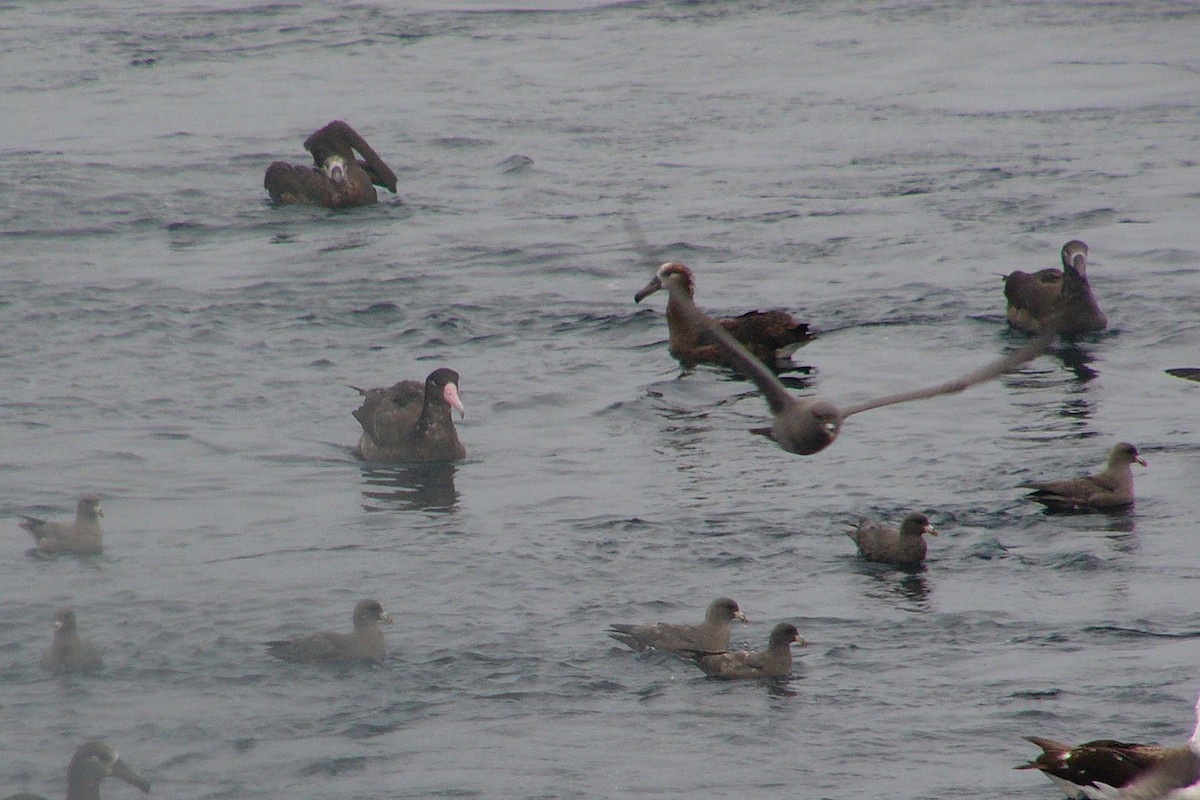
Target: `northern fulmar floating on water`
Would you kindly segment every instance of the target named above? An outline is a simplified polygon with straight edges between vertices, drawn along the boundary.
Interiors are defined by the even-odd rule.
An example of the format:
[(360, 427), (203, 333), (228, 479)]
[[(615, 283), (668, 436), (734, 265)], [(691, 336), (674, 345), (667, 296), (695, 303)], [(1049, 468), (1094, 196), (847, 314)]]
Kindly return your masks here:
[(102, 664), (102, 657), (100, 652), (92, 642), (80, 636), (77, 629), (76, 616), (72, 609), (64, 607), (55, 612), (52, 644), (41, 659), (41, 666), (55, 672), (84, 672), (98, 670)]
[(1072, 240), (1064, 245), (1061, 252), (1063, 270), (1048, 268), (1032, 274), (1016, 270), (1004, 278), (1004, 291), (1007, 301), (1007, 318), (1012, 326), (1026, 332), (1038, 334), (1057, 333), (1072, 335), (1102, 330), (1107, 327), (1106, 317), (1100, 310), (1092, 294), (1086, 272), (1088, 248), (1084, 241)]
[(85, 494), (77, 503), (76, 517), (71, 524), (43, 520), (32, 516), (23, 515), (19, 525), (33, 536), (38, 551), (49, 553), (71, 553), (81, 555), (94, 555), (102, 552), (102, 534), (99, 521), (103, 514), (98, 496), (94, 494)]
[(709, 677), (725, 680), (775, 678), (787, 677), (791, 673), (792, 661), (791, 643), (796, 642), (803, 646), (806, 642), (792, 623), (780, 622), (771, 631), (767, 648), (759, 651), (738, 651), (710, 652), (692, 651), (687, 653)]
[[(334, 121), (307, 137), (303, 146), (312, 154), (316, 168), (276, 161), (270, 164), (266, 171), (264, 185), (273, 202), (284, 204), (306, 204), (334, 208), (341, 208), (373, 204), (378, 200), (374, 185), (386, 188), (394, 194), (397, 190), (397, 177), (359, 134), (345, 122)], [(362, 160), (356, 159), (355, 151), (362, 155)]]
[[(67, 800), (99, 800), (99, 787), (102, 780), (110, 776), (118, 778), (134, 786), (144, 793), (149, 791), (151, 783), (129, 767), (111, 745), (102, 741), (87, 741), (76, 749), (67, 769)], [(5, 800), (45, 800), (37, 795), (22, 793), (5, 798)]]
[(390, 387), (367, 389), (352, 387), (363, 396), (363, 403), (352, 413), (363, 429), (355, 454), (370, 462), (422, 462), (459, 460), (465, 457), (465, 448), (458, 438), (451, 414), (451, 407), (465, 417), (465, 410), (458, 393), (459, 374), (450, 368), (439, 368), (428, 375), (424, 383), (413, 380), (401, 381)]
[(347, 633), (323, 631), (289, 640), (270, 641), (266, 643), (269, 654), (286, 661), (314, 664), (341, 664), (370, 663), (382, 665), (386, 657), (384, 638), (379, 622), (392, 623), (392, 618), (376, 599), (358, 601), (353, 612), (353, 632)]
[(720, 325), (703, 313), (692, 300), (682, 276), (667, 263), (657, 270), (657, 278), (670, 293), (684, 318), (697, 329), (706, 329), (729, 363), (754, 381), (766, 399), (773, 416), (772, 428), (753, 431), (768, 435), (785, 451), (800, 455), (811, 455), (824, 449), (835, 440), (846, 417), (879, 407), (947, 394), (960, 392), (976, 384), (994, 379), (1041, 354), (1052, 339), (1053, 334), (1044, 334), (1014, 352), (962, 377), (929, 387), (897, 393), (839, 408), (829, 401), (818, 397), (796, 397), (786, 388), (777, 376)]
[(637, 651), (649, 648), (679, 653), (686, 650), (715, 652), (727, 650), (731, 635), (731, 622), (736, 619), (746, 623), (747, 619), (737, 603), (730, 598), (722, 597), (712, 601), (707, 609), (704, 622), (697, 624), (685, 624), (661, 622), (646, 624), (611, 624), (609, 636)]
[[(812, 339), (807, 323), (800, 322), (781, 308), (766, 311), (750, 311), (736, 317), (716, 319), (717, 323), (725, 329), (759, 360), (773, 369), (786, 369), (791, 366), (790, 355), (798, 348)], [(714, 363), (737, 368), (706, 335), (703, 327), (695, 325), (683, 311), (672, 293), (666, 307), (669, 338), (668, 347), (670, 354), (688, 369), (702, 363)], [(659, 272), (634, 298), (637, 303), (664, 287), (662, 275), (666, 273), (677, 276), (677, 282), (690, 300), (694, 295), (694, 279), (691, 270), (681, 263), (673, 262), (663, 265)]]
[(923, 534), (938, 535), (925, 514), (913, 511), (905, 517), (899, 530), (875, 520), (864, 521), (848, 534), (855, 542), (862, 556), (869, 561), (902, 565), (920, 564), (926, 558), (927, 544)]
[(1120, 508), (1134, 503), (1134, 479), (1131, 465), (1135, 462), (1143, 466), (1148, 465), (1133, 444), (1121, 442), (1114, 446), (1109, 453), (1106, 467), (1101, 473), (1066, 479), (1023, 483), (1020, 487), (1034, 490), (1026, 496), (1055, 510), (1098, 510)]

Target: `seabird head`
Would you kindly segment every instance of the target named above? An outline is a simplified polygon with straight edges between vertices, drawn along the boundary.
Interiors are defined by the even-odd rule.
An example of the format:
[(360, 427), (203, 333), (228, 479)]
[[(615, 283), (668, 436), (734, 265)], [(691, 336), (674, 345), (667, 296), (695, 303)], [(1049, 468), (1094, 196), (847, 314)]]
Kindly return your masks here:
[(1068, 242), (1063, 246), (1061, 255), (1064, 269), (1071, 269), (1082, 275), (1086, 274), (1086, 260), (1088, 252), (1088, 246), (1083, 242), (1079, 240), (1073, 240)]
[(347, 164), (345, 159), (339, 155), (331, 155), (326, 158), (321, 170), (327, 178), (336, 183), (344, 183), (347, 179)]
[(670, 282), (682, 287), (690, 297), (694, 294), (694, 281), (690, 269), (680, 262), (666, 262), (659, 267), (654, 278), (635, 295), (635, 302), (639, 302), (648, 296), (664, 288)]
[(938, 536), (938, 531), (934, 529), (925, 514), (918, 512), (912, 512), (907, 515), (903, 521), (900, 529), (902, 534), (915, 535), (919, 536), (926, 533), (934, 536)]

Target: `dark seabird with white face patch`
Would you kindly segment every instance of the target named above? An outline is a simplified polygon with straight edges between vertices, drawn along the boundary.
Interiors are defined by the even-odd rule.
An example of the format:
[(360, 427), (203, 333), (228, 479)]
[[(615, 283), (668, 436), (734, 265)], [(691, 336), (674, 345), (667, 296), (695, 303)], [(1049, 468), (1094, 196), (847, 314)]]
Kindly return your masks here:
[(706, 653), (698, 651), (690, 651), (685, 654), (694, 659), (698, 666), (710, 677), (722, 680), (777, 678), (787, 677), (791, 673), (792, 661), (791, 644), (795, 642), (802, 646), (806, 644), (793, 623), (781, 622), (772, 629), (766, 649), (757, 651), (731, 651)]
[(1061, 252), (1063, 270), (1048, 268), (1032, 274), (1017, 270), (1005, 277), (1004, 291), (1007, 301), (1007, 318), (1013, 327), (1033, 334), (1056, 333), (1072, 335), (1102, 330), (1107, 327), (1107, 319), (1098, 306), (1089, 285), (1086, 270), (1088, 247), (1083, 241), (1073, 240), (1064, 245)]
[(368, 663), (382, 665), (386, 657), (383, 633), (378, 622), (392, 623), (392, 616), (386, 612), (377, 600), (370, 599), (357, 602), (353, 612), (353, 629), (351, 633), (324, 631), (288, 640), (271, 641), (266, 643), (269, 654), (285, 661), (309, 664), (345, 664)]
[[(104, 741), (87, 741), (77, 748), (67, 768), (67, 800), (99, 800), (99, 787), (102, 780), (111, 775), (137, 788), (144, 793), (148, 792), (151, 784), (123, 761), (114, 747)], [(3, 800), (44, 800), (41, 796), (24, 793), (8, 797)]]
[(46, 553), (70, 553), (80, 555), (92, 555), (101, 553), (103, 549), (101, 528), (99, 521), (103, 514), (98, 495), (86, 494), (78, 501), (75, 519), (72, 523), (60, 523), (23, 515), (19, 526), (29, 532), (35, 541), (37, 550)]
[(57, 673), (94, 671), (102, 667), (102, 655), (94, 644), (80, 635), (77, 629), (76, 616), (72, 609), (64, 607), (55, 611), (52, 643), (40, 661), (42, 667)]
[[(786, 369), (791, 366), (790, 356), (798, 348), (812, 339), (808, 324), (800, 322), (787, 312), (779, 309), (764, 311), (750, 311), (736, 317), (716, 319), (716, 323), (724, 328), (761, 362), (775, 369)], [(711, 363), (732, 366), (717, 345), (708, 340), (703, 328), (693, 325), (672, 294), (668, 300), (666, 312), (669, 336), (669, 352), (686, 368), (690, 369), (701, 363)], [(673, 262), (663, 265), (661, 270), (677, 276), (677, 282), (690, 299), (694, 297), (694, 278), (690, 269), (681, 263)], [(664, 287), (660, 273), (656, 275), (634, 298), (637, 303)]]
[(363, 429), (355, 454), (369, 462), (425, 462), (458, 460), (465, 457), (465, 448), (459, 440), (451, 413), (452, 408), (464, 416), (465, 410), (458, 393), (459, 374), (450, 368), (440, 368), (431, 372), (423, 383), (413, 380), (401, 381), (390, 387), (364, 390), (353, 386), (363, 397), (362, 405), (352, 413)]
[(773, 415), (772, 428), (755, 430), (769, 436), (785, 451), (800, 455), (810, 455), (821, 451), (836, 439), (845, 418), (869, 410), (889, 405), (960, 392), (974, 385), (997, 378), (1041, 354), (1052, 339), (1052, 335), (1044, 334), (1012, 353), (962, 377), (929, 387), (892, 394), (841, 408), (822, 398), (794, 396), (771, 370), (749, 352), (731, 334), (702, 312), (692, 301), (681, 275), (664, 264), (656, 275), (678, 306), (682, 315), (695, 327), (707, 330), (730, 364), (753, 380), (763, 394)]
[(1061, 510), (1100, 510), (1124, 507), (1134, 504), (1134, 478), (1131, 466), (1134, 462), (1146, 467), (1147, 462), (1140, 456), (1136, 447), (1129, 443), (1122, 442), (1114, 446), (1110, 451), (1106, 467), (1102, 472), (1075, 478), (1020, 484), (1021, 488), (1033, 489), (1026, 497), (1052, 509)]
[(637, 651), (649, 648), (679, 653), (688, 650), (713, 652), (726, 650), (731, 637), (731, 622), (736, 619), (744, 623), (748, 620), (736, 602), (730, 598), (722, 597), (712, 601), (707, 609), (704, 621), (697, 624), (686, 624), (662, 622), (646, 624), (614, 624), (610, 626), (609, 636)]
[[(274, 203), (316, 205), (328, 208), (342, 208), (372, 204), (377, 201), (376, 185), (386, 188), (394, 194), (397, 190), (397, 179), (394, 173), (358, 133), (344, 121), (334, 121), (307, 137), (303, 145), (313, 156), (315, 168), (276, 161), (268, 166), (264, 179), (264, 185)], [(363, 160), (356, 159), (356, 150)]]

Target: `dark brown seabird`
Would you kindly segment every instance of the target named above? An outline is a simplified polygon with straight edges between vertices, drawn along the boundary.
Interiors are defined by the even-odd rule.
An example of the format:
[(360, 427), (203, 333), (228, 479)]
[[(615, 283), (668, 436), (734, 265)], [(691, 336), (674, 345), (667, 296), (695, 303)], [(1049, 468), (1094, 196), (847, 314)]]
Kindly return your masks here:
[[(807, 323), (800, 322), (781, 308), (765, 311), (750, 311), (736, 317), (716, 319), (717, 324), (723, 327), (762, 363), (777, 369), (785, 369), (791, 366), (790, 355), (798, 348), (812, 339)], [(691, 323), (672, 294), (669, 298), (666, 311), (669, 335), (669, 351), (685, 368), (690, 369), (701, 363), (712, 363), (736, 367), (736, 363), (730, 363), (718, 346), (710, 341), (702, 328)], [(680, 283), (689, 298), (694, 298), (694, 279), (691, 270), (681, 263), (673, 262), (663, 265), (659, 272), (634, 298), (636, 303), (663, 288), (661, 273), (665, 271), (677, 275)]]
[(48, 553), (70, 553), (82, 555), (94, 555), (102, 552), (102, 534), (99, 521), (103, 514), (98, 496), (94, 494), (85, 494), (77, 503), (76, 517), (71, 524), (47, 521), (35, 517), (23, 515), (19, 526), (29, 532), (34, 538), (37, 550)]
[(1129, 743), (1111, 739), (1092, 740), (1075, 746), (1042, 737), (1026, 736), (1026, 740), (1042, 748), (1043, 752), (1031, 761), (1014, 769), (1038, 769), (1070, 798), (1090, 798), (1094, 800), (1106, 800), (1159, 761), (1166, 748), (1153, 744)]
[(352, 413), (363, 429), (355, 454), (369, 462), (421, 462), (458, 460), (465, 457), (465, 448), (458, 438), (451, 414), (451, 408), (458, 410), (461, 416), (465, 416), (465, 410), (458, 393), (459, 374), (452, 369), (440, 368), (431, 373), (423, 383), (413, 380), (401, 381), (390, 387), (364, 390), (353, 386), (364, 398), (361, 406)]
[(1056, 333), (1071, 335), (1102, 330), (1107, 327), (1106, 317), (1100, 310), (1091, 292), (1086, 273), (1087, 246), (1083, 241), (1071, 240), (1064, 245), (1061, 252), (1063, 270), (1048, 268), (1032, 274), (1017, 270), (1005, 277), (1004, 291), (1007, 301), (1007, 317), (1013, 327), (1033, 334)]
[(376, 599), (358, 601), (353, 612), (353, 631), (349, 634), (330, 631), (323, 631), (293, 639), (266, 642), (269, 654), (286, 661), (311, 664), (338, 664), (371, 663), (382, 665), (386, 657), (383, 634), (378, 625), (379, 622), (392, 623), (392, 618)]
[(797, 642), (802, 646), (806, 644), (793, 623), (781, 622), (774, 627), (770, 635), (767, 648), (759, 651), (730, 651), (709, 653), (694, 651), (686, 652), (709, 677), (724, 680), (778, 678), (790, 676), (792, 663), (791, 643)]
[[(103, 741), (87, 741), (77, 748), (67, 768), (67, 800), (98, 800), (100, 782), (108, 776), (116, 777), (134, 786), (144, 793), (149, 791), (151, 783), (125, 764), (114, 747)], [(45, 800), (37, 795), (22, 793), (5, 798), (5, 800)]]
[(80, 636), (77, 630), (76, 617), (72, 609), (64, 607), (56, 611), (54, 617), (54, 629), (52, 643), (40, 661), (42, 667), (55, 672), (84, 672), (98, 670), (102, 665), (102, 657), (100, 652), (92, 642)]
[[(386, 188), (394, 194), (397, 190), (397, 179), (393, 172), (357, 132), (343, 121), (334, 121), (307, 137), (303, 146), (312, 154), (316, 168), (276, 161), (268, 166), (264, 180), (264, 186), (275, 203), (317, 205), (329, 208), (340, 208), (372, 204), (378, 200), (374, 185)], [(363, 160), (356, 160), (355, 151), (362, 155)]]
[(712, 601), (707, 609), (704, 622), (697, 624), (684, 624), (661, 622), (646, 624), (614, 624), (610, 626), (609, 636), (637, 651), (649, 648), (678, 653), (685, 650), (714, 652), (727, 650), (731, 634), (731, 622), (736, 619), (744, 623), (748, 620), (736, 602), (723, 596)]
[(862, 556), (870, 561), (902, 565), (920, 563), (926, 558), (927, 544), (923, 534), (937, 536), (938, 532), (933, 528), (925, 514), (913, 511), (905, 517), (899, 530), (878, 521), (866, 520), (848, 534), (856, 543)]
[(1120, 508), (1134, 503), (1134, 481), (1131, 464), (1135, 462), (1143, 466), (1147, 464), (1133, 444), (1122, 442), (1114, 446), (1109, 453), (1106, 468), (1100, 473), (1079, 477), (1052, 481), (1023, 483), (1020, 487), (1034, 490), (1026, 496), (1055, 510), (1092, 510)]
[(695, 327), (707, 329), (729, 363), (755, 382), (767, 401), (774, 418), (772, 428), (754, 431), (768, 435), (785, 451), (800, 455), (810, 455), (821, 451), (836, 439), (845, 418), (871, 409), (945, 394), (958, 393), (976, 384), (994, 379), (1041, 354), (1053, 338), (1053, 334), (1044, 334), (1012, 353), (962, 377), (926, 388), (910, 390), (839, 408), (829, 401), (818, 397), (801, 398), (792, 395), (775, 374), (750, 353), (723, 328), (697, 308), (689, 295), (679, 274), (664, 264), (658, 271), (658, 278), (668, 290), (685, 318)]
[(1170, 375), (1184, 379), (1194, 381), (1200, 381), (1200, 368), (1185, 368), (1171, 368), (1164, 370)]
[(1074, 747), (1052, 740), (1033, 737), (1025, 737), (1043, 749), (1043, 754), (1016, 769), (1039, 769), (1070, 797), (1084, 797), (1093, 800), (1197, 800), (1200, 796), (1200, 698), (1195, 707), (1197, 722), (1190, 740), (1183, 746), (1171, 747), (1149, 744), (1126, 743), (1107, 739), (1091, 741)]
[(1191, 737), (1185, 745), (1165, 749), (1157, 762), (1121, 790), (1112, 800), (1198, 800), (1200, 796), (1200, 697), (1195, 706), (1196, 726)]

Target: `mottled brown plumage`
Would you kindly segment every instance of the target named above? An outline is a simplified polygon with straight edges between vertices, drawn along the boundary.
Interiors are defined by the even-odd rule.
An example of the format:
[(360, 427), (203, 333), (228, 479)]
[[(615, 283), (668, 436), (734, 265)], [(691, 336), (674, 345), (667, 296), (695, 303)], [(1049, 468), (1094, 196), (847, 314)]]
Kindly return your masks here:
[(879, 521), (865, 520), (854, 530), (847, 533), (855, 541), (862, 556), (870, 561), (903, 565), (920, 563), (926, 558), (927, 544), (923, 534), (938, 535), (925, 514), (913, 512), (906, 516), (898, 530)]
[(676, 653), (688, 650), (714, 652), (727, 650), (731, 634), (731, 622), (736, 619), (745, 623), (747, 618), (733, 599), (721, 597), (716, 599), (708, 606), (704, 622), (697, 624), (685, 624), (661, 622), (648, 624), (614, 624), (610, 626), (609, 636), (640, 652), (647, 647)]
[[(116, 777), (134, 786), (144, 793), (149, 791), (150, 783), (126, 764), (112, 746), (102, 741), (89, 741), (80, 745), (75, 751), (67, 768), (67, 800), (98, 800), (100, 782), (108, 776)], [(45, 800), (39, 796), (23, 793), (4, 798), (6, 800)]]
[(465, 414), (458, 392), (459, 374), (452, 369), (440, 368), (431, 373), (423, 383), (411, 380), (401, 381), (390, 387), (365, 390), (354, 387), (364, 398), (362, 405), (352, 413), (363, 429), (356, 451), (357, 455), (369, 462), (421, 462), (459, 460), (465, 457), (465, 448), (460, 442), (452, 419), (451, 407)]
[(757, 651), (729, 651), (708, 653), (697, 651), (686, 652), (709, 677), (724, 680), (778, 678), (790, 675), (792, 663), (791, 643), (807, 644), (793, 624), (782, 622), (775, 626), (770, 635), (766, 649)]
[(378, 622), (390, 623), (392, 619), (377, 600), (363, 600), (356, 604), (353, 614), (353, 629), (351, 633), (324, 631), (288, 640), (271, 641), (266, 643), (269, 654), (286, 661), (313, 664), (342, 664), (365, 663), (383, 664), (386, 656), (383, 634)]
[(103, 514), (98, 496), (94, 494), (86, 494), (78, 501), (75, 519), (71, 524), (43, 520), (35, 517), (23, 515), (19, 526), (29, 532), (34, 538), (37, 550), (48, 553), (71, 553), (81, 555), (92, 555), (101, 553), (103, 549), (101, 528), (99, 521)]
[(1071, 335), (1106, 329), (1107, 319), (1100, 310), (1092, 294), (1086, 273), (1087, 245), (1081, 241), (1073, 240), (1064, 245), (1061, 252), (1063, 270), (1048, 268), (1032, 274), (1017, 270), (1005, 277), (1005, 294), (1007, 301), (1007, 318), (1013, 326), (1024, 331), (1037, 334), (1051, 333)]
[[(750, 311), (736, 317), (716, 319), (718, 323), (763, 363), (774, 368), (785, 368), (790, 365), (790, 354), (811, 339), (807, 324), (798, 321), (786, 311), (776, 309), (765, 311)], [(731, 363), (701, 327), (695, 326), (683, 312), (675, 296), (671, 294), (666, 308), (669, 336), (669, 352), (687, 369), (702, 363), (719, 364), (738, 368), (737, 363)], [(682, 264), (672, 262), (662, 266), (656, 275), (635, 297), (635, 303), (663, 288), (663, 271), (678, 276), (679, 283), (690, 299), (694, 294), (694, 278), (689, 268)]]
[(1134, 445), (1121, 442), (1111, 449), (1105, 470), (1096, 474), (1060, 480), (1023, 483), (1020, 487), (1034, 490), (1027, 495), (1031, 499), (1057, 510), (1091, 510), (1117, 508), (1134, 504), (1134, 479), (1131, 467), (1132, 462), (1147, 466)]
[[(359, 134), (345, 122), (334, 121), (309, 136), (303, 146), (312, 154), (316, 168), (276, 161), (269, 165), (263, 180), (273, 202), (284, 204), (307, 204), (333, 208), (342, 208), (376, 203), (377, 197), (374, 184), (396, 193), (396, 176)], [(356, 159), (355, 150), (364, 157), (361, 161)]]
[(92, 642), (80, 636), (77, 629), (76, 616), (72, 609), (63, 607), (55, 611), (52, 643), (40, 661), (41, 666), (54, 672), (84, 672), (98, 670), (102, 665), (102, 657), (100, 652)]

